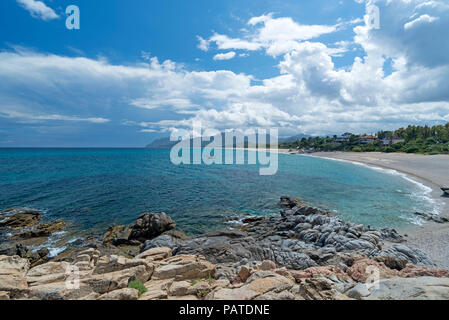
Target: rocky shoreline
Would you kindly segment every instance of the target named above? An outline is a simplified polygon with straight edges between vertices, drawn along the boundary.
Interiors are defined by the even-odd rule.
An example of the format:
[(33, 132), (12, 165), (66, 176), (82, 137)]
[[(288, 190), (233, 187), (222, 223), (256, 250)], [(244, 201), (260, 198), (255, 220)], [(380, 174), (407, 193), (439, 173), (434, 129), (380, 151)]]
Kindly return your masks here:
[(65, 222), (40, 223), (40, 213), (27, 209), (12, 209), (0, 212), (0, 232), (4, 238), (0, 251), (0, 299), (73, 300), (157, 300), (162, 299), (207, 300), (311, 300), (390, 299), (449, 299), (449, 270), (438, 268), (424, 253), (403, 244), (404, 238), (393, 229), (376, 229), (343, 221), (328, 212), (307, 206), (297, 199), (282, 197), (280, 203), (280, 215), (272, 217), (247, 217), (239, 227), (194, 237), (189, 237), (175, 230), (176, 223), (164, 213), (148, 213), (140, 215), (134, 224), (129, 226), (111, 226), (100, 240), (93, 238), (88, 240), (80, 247), (75, 247), (51, 259), (46, 248), (36, 251), (27, 248), (27, 241), (44, 238), (65, 228)]

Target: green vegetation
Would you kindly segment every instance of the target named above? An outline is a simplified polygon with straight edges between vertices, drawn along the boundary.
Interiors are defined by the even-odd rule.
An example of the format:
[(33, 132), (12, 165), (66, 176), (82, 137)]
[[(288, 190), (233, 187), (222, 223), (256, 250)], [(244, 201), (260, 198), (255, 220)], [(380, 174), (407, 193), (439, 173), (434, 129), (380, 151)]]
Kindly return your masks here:
[(290, 149), (296, 149), (308, 151), (326, 151), (379, 152), (384, 152), (389, 153), (398, 152), (428, 154), (449, 154), (449, 122), (444, 125), (439, 125), (431, 127), (427, 126), (410, 126), (393, 131), (380, 131), (374, 136), (358, 135), (347, 133), (340, 137), (335, 136), (331, 137), (315, 137), (305, 138), (291, 142), (283, 142), (279, 143), (279, 148)]
[(143, 294), (149, 290), (144, 286), (144, 284), (142, 282), (135, 280), (128, 282), (128, 287), (131, 288), (136, 289), (138, 292), (139, 297)]

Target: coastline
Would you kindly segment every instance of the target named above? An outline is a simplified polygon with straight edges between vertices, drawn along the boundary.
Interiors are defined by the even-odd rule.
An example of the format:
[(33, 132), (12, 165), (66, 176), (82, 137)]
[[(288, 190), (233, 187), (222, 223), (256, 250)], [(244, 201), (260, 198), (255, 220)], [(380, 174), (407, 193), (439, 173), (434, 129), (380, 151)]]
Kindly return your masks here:
[[(442, 205), (440, 212), (440, 216), (445, 217), (449, 217), (449, 197), (443, 197), (440, 188), (446, 180), (449, 185), (449, 156), (443, 155), (423, 155), (396, 153), (388, 154), (375, 152), (371, 153), (333, 152), (319, 152), (305, 156), (319, 157), (339, 161), (346, 161), (389, 170), (393, 170), (406, 175), (415, 181), (428, 187), (432, 190), (429, 195), (436, 200), (441, 201)], [(424, 252), (440, 266), (449, 268), (449, 252), (446, 247), (449, 242), (449, 224), (439, 224), (431, 221), (427, 221), (421, 226), (415, 226), (398, 230), (407, 234), (407, 244), (417, 248)]]

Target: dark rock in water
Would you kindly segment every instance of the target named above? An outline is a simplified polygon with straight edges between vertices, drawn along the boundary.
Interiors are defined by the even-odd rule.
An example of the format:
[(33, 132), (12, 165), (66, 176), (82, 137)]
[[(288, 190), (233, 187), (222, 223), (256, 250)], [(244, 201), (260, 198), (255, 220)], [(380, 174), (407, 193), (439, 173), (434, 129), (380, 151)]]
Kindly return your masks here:
[(129, 240), (137, 240), (141, 242), (145, 242), (147, 240), (152, 239), (160, 235), (165, 232), (175, 228), (176, 224), (171, 218), (164, 213), (145, 213), (140, 216), (137, 220), (135, 224), (130, 227), (131, 231), (129, 236)]
[(124, 226), (110, 226), (103, 237), (103, 244), (108, 245), (121, 246), (125, 245), (134, 246), (139, 246), (146, 241), (154, 238), (164, 233), (173, 229), (176, 225), (172, 219), (164, 213), (147, 213), (142, 215), (137, 219), (135, 224), (128, 227)]
[(126, 227), (122, 225), (118, 226), (114, 225), (109, 227), (103, 237), (103, 244), (108, 245), (112, 245), (114, 240), (118, 235), (124, 231)]
[(449, 219), (438, 215), (425, 213), (415, 212), (415, 215), (417, 215), (423, 218), (428, 221), (432, 221), (438, 223), (448, 223), (449, 221)]
[(9, 239), (26, 239), (43, 237), (47, 237), (53, 234), (54, 233), (59, 232), (65, 229), (66, 225), (65, 221), (60, 220), (62, 221), (58, 221), (39, 225), (35, 228), (31, 230), (16, 234), (10, 237)]
[(6, 216), (0, 218), (0, 227), (7, 227), (12, 229), (17, 230), (25, 228), (29, 228), (39, 224), (41, 218), (41, 214), (37, 211), (25, 208), (15, 208), (2, 211), (0, 213), (2, 215), (6, 214)]
[(286, 196), (282, 196), (279, 203), (278, 204), (281, 208), (286, 209), (291, 209), (295, 207), (303, 207), (304, 205), (300, 200), (290, 197)]

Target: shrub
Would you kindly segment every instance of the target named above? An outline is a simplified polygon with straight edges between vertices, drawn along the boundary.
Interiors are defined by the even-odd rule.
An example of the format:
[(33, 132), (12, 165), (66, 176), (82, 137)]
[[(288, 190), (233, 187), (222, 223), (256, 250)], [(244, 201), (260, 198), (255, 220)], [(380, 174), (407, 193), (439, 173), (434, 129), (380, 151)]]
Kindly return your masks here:
[(139, 281), (135, 280), (128, 282), (128, 287), (131, 288), (136, 289), (138, 292), (139, 297), (146, 292), (147, 292), (148, 289), (144, 286), (144, 284)]

